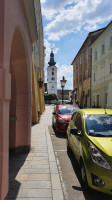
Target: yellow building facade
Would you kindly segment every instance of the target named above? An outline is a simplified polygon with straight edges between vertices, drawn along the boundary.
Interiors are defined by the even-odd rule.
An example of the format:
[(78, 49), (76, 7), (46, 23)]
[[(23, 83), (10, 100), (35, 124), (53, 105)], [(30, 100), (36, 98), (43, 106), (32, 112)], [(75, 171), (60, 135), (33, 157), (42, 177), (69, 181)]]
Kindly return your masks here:
[(34, 43), (33, 48), (33, 57), (32, 74), (32, 109), (32, 123), (34, 124), (38, 122), (41, 114), (43, 113), (45, 109), (44, 96), (44, 62), (45, 52), (44, 54), (45, 49), (43, 39), (43, 33), (42, 18), (40, 6), (40, 1), (34, 1), (34, 2), (36, 17), (37, 24), (38, 40)]

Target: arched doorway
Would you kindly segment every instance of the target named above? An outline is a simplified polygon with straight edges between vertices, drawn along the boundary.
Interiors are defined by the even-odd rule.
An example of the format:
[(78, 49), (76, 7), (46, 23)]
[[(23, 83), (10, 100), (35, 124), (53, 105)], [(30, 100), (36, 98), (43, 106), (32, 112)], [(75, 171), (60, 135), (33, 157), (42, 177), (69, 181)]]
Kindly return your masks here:
[(21, 32), (17, 29), (16, 29), (13, 37), (11, 49), (10, 59), (10, 63), (11, 83), (11, 97), (10, 108), (9, 117), (10, 121), (9, 126), (9, 146), (10, 150), (16, 153), (27, 150), (28, 151), (30, 147), (31, 117), (31, 113), (30, 96), (31, 92), (30, 91), (31, 86), (30, 83), (30, 68), (28, 65), (28, 59), (27, 57), (25, 43), (22, 36)]

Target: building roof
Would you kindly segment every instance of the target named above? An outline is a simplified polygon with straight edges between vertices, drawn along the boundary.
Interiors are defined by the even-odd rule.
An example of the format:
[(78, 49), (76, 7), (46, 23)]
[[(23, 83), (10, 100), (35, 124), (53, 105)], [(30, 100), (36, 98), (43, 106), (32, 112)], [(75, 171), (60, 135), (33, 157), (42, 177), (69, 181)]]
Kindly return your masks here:
[(97, 38), (96, 37), (94, 41), (92, 41), (90, 45), (92, 45), (95, 41), (101, 34), (103, 34), (104, 31), (108, 29), (107, 28), (112, 24), (112, 20), (103, 30), (100, 35), (99, 34)]
[(97, 36), (98, 38), (100, 34), (101, 36), (101, 33), (106, 29), (104, 28), (100, 29), (99, 29), (95, 31), (89, 33), (81, 47), (75, 57), (71, 64), (72, 66), (73, 64), (73, 63), (76, 58), (82, 49), (89, 38), (91, 39), (91, 41), (88, 45), (90, 46), (92, 42), (93, 43), (97, 38)]

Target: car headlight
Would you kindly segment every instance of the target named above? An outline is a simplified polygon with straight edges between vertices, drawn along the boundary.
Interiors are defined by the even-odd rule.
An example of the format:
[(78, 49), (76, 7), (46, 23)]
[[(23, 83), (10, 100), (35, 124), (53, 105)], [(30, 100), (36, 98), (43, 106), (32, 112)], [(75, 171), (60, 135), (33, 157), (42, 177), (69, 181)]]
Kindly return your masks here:
[(58, 117), (58, 122), (65, 122), (62, 118)]
[(88, 148), (93, 161), (98, 165), (109, 170), (111, 170), (111, 168), (107, 161), (95, 147), (89, 142), (88, 143)]

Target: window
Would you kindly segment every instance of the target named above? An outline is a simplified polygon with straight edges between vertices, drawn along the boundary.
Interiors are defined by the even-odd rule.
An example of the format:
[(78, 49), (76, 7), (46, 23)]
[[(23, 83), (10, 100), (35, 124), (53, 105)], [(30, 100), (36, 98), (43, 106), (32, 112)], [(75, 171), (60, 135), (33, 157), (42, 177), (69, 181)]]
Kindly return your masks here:
[(92, 49), (90, 47), (89, 52), (89, 56), (93, 55), (92, 54)]
[(88, 135), (95, 137), (95, 136), (100, 137), (111, 137), (112, 135), (112, 116), (110, 115), (88, 115), (88, 117), (87, 115), (85, 119), (86, 125), (86, 131)]
[(105, 48), (104, 43), (101, 47), (101, 54), (104, 54), (105, 52)]
[(54, 71), (52, 71), (52, 75), (54, 75)]
[(96, 72), (94, 72), (94, 83), (96, 80)]
[(52, 76), (51, 80), (55, 80), (54, 76), (53, 78)]
[(75, 120), (74, 124), (77, 128), (79, 130), (83, 129), (82, 128), (82, 122), (81, 115), (78, 113)]
[(95, 51), (94, 54), (94, 59), (97, 60), (97, 51)]
[(112, 47), (112, 35), (110, 38), (110, 47)]
[(51, 87), (54, 88), (54, 86)]
[(59, 109), (59, 114), (68, 114), (68, 115), (73, 113), (74, 111), (80, 109), (74, 106), (68, 106), (64, 105), (66, 106), (60, 106)]
[(110, 65), (110, 75), (112, 72), (112, 62)]
[(71, 120), (73, 120), (74, 121), (76, 117), (77, 113), (76, 112), (72, 115)]

